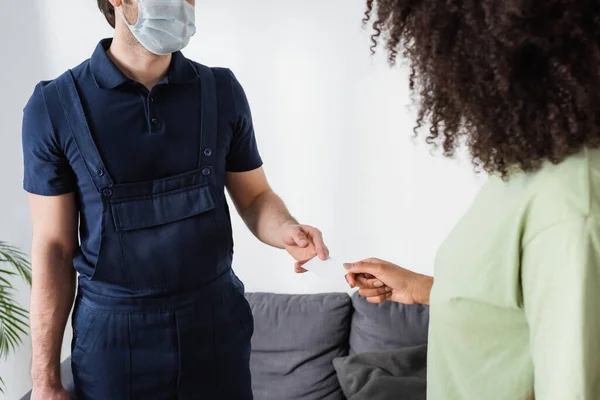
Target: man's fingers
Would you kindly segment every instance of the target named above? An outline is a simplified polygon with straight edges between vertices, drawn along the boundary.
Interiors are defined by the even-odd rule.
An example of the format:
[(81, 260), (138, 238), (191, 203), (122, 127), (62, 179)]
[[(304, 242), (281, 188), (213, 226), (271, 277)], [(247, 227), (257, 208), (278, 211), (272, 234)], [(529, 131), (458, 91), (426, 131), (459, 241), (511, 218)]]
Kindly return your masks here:
[(302, 226), (309, 238), (311, 239), (317, 253), (317, 255), (321, 260), (325, 260), (329, 258), (329, 250), (324, 242), (322, 233), (317, 229), (313, 227), (307, 226)]
[(321, 240), (321, 244), (320, 246), (316, 246), (316, 249), (318, 257), (322, 260), (327, 260), (329, 257), (329, 250), (325, 244), (324, 244), (322, 238)]
[(294, 235), (290, 235), (288, 232), (284, 238), (284, 242), (286, 246), (295, 246), (297, 245), (296, 242)]
[(305, 233), (300, 230), (298, 230), (298, 232), (294, 235), (294, 239), (296, 243), (298, 246), (303, 248), (308, 247), (310, 243)]
[(297, 273), (304, 273), (308, 271), (301, 266), (304, 264), (306, 263), (304, 262), (296, 262), (294, 266), (296, 274)]
[(285, 244), (288, 246), (297, 246), (303, 248), (309, 247), (310, 243), (306, 235), (299, 226), (294, 226), (290, 231), (286, 232), (284, 239)]
[(303, 267), (302, 266), (310, 261), (310, 259), (306, 260), (298, 261), (296, 263), (297, 266)]
[(368, 289), (362, 289), (362, 287), (359, 291), (360, 296), (369, 298), (370, 297), (376, 297), (384, 295), (386, 295), (392, 291), (391, 288), (387, 287), (380, 287), (382, 288)]

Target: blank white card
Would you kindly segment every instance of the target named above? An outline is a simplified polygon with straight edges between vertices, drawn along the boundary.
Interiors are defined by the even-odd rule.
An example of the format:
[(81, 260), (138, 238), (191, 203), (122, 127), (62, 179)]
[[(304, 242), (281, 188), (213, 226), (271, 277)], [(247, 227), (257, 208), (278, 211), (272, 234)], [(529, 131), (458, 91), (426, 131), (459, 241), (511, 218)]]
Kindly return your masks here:
[(311, 260), (302, 266), (311, 273), (313, 273), (323, 280), (336, 283), (345, 282), (345, 276), (347, 272), (343, 265), (343, 262), (339, 261), (336, 259), (330, 258), (324, 261), (316, 257)]

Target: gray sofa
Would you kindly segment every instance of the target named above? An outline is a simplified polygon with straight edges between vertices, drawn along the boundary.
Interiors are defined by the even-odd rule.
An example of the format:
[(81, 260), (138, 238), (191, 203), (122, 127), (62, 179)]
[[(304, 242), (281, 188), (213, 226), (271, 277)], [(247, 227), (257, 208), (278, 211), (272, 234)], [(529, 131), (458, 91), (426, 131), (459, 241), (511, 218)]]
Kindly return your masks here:
[[(248, 293), (246, 296), (252, 308), (255, 320), (255, 333), (253, 337), (251, 365), (255, 400), (307, 400), (384, 399), (391, 398), (399, 400), (424, 398), (424, 355), (426, 351), (429, 311), (428, 307), (419, 305), (407, 306), (389, 302), (379, 305), (370, 304), (356, 294), (352, 297), (344, 293), (334, 293), (310, 295), (289, 295), (265, 293)], [(72, 392), (73, 386), (69, 360), (65, 360), (62, 370), (63, 384)], [(394, 374), (411, 377), (401, 382), (394, 381)], [(396, 392), (386, 394), (386, 387)], [(394, 369), (399, 364), (404, 370)], [(29, 393), (21, 399), (29, 399)]]

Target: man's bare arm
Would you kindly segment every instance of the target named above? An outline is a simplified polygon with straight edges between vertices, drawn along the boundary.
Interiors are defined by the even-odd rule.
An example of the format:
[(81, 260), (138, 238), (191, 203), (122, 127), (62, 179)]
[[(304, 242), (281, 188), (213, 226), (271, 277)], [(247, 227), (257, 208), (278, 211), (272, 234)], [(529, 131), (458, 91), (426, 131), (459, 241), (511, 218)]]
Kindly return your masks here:
[(33, 224), (32, 267), (33, 277), (30, 310), (30, 320), (32, 339), (32, 376), (34, 392), (49, 392), (62, 389), (60, 378), (60, 356), (65, 327), (74, 300), (75, 286), (75, 272), (73, 266), (73, 257), (78, 245), (78, 214), (74, 193), (49, 197), (30, 195), (30, 205)]
[(296, 261), (295, 268), (296, 272), (307, 272), (300, 266), (317, 255), (323, 260), (328, 257), (329, 252), (324, 243), (321, 231), (311, 226), (299, 224), (292, 216), (279, 196), (272, 191), (262, 167), (250, 171), (233, 173), (227, 172), (227, 188), (234, 203), (240, 215), (253, 234), (264, 243), (279, 248), (285, 248)]

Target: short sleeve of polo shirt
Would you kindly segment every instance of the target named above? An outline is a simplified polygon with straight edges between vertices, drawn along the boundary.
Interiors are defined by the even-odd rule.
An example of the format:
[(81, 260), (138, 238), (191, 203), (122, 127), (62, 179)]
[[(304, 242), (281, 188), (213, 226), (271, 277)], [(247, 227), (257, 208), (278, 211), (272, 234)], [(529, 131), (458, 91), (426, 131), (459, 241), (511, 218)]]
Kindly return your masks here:
[(24, 173), (23, 186), (26, 191), (30, 193), (45, 196), (56, 196), (76, 191), (76, 180), (75, 175), (61, 147), (57, 134), (54, 130), (49, 116), (44, 97), (41, 82), (36, 87), (24, 110), (22, 128), (22, 144), (24, 160)]
[(233, 98), (235, 106), (235, 115), (233, 135), (227, 157), (226, 167), (228, 172), (244, 172), (253, 170), (262, 166), (262, 160), (260, 156), (256, 140), (250, 107), (244, 90), (234, 74), (231, 72), (232, 85), (233, 89)]

